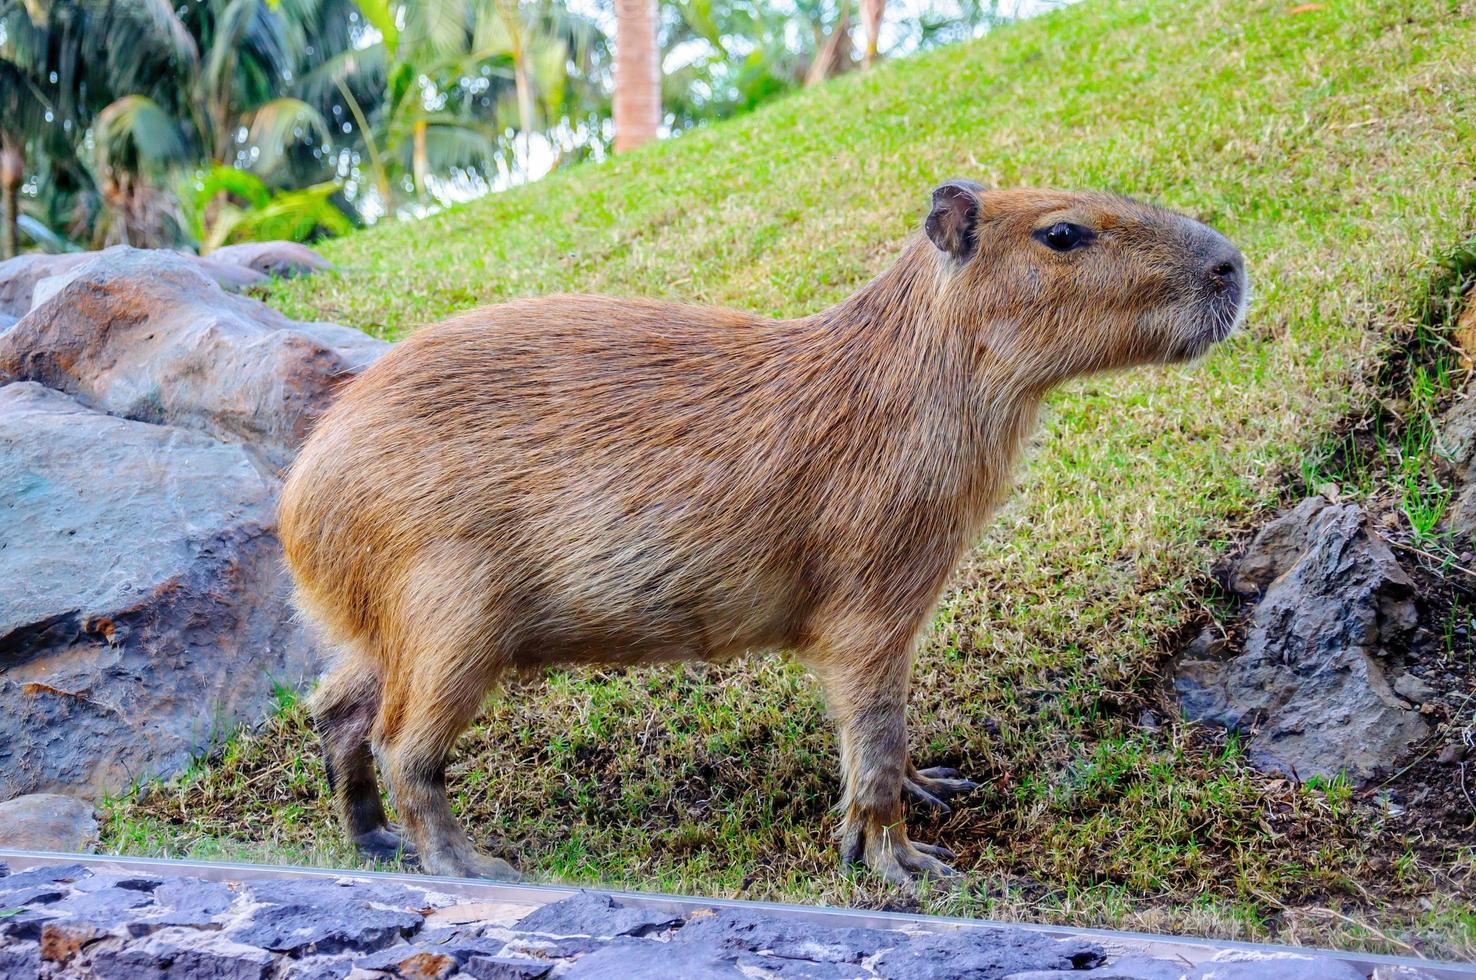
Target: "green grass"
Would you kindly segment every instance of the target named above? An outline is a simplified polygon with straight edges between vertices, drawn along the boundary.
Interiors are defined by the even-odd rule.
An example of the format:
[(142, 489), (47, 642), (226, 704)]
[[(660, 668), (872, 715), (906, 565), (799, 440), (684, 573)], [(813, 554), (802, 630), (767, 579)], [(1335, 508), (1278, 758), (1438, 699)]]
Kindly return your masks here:
[[(383, 226), (326, 245), (342, 274), (284, 283), (271, 300), (293, 317), (337, 320), (391, 337), (472, 305), (561, 290), (675, 297), (791, 316), (835, 302), (886, 265), (918, 226), (932, 185), (959, 174), (997, 184), (1109, 189), (1147, 197), (1215, 223), (1249, 256), (1255, 298), (1247, 332), (1201, 365), (1087, 379), (1055, 395), (1020, 486), (951, 585), (921, 648), (910, 715), (915, 759), (961, 767), (985, 786), (945, 819), (914, 817), (914, 837), (948, 843), (971, 875), (969, 888), (921, 895), (929, 911), (1466, 954), (1476, 951), (1472, 851), (1452, 841), (1397, 839), (1374, 808), (1339, 783), (1296, 788), (1248, 769), (1239, 746), (1174, 723), (1140, 728), (1140, 709), (1156, 702), (1169, 641), (1203, 613), (1203, 577), (1227, 542), (1281, 494), (1284, 477), (1319, 475), (1313, 449), (1369, 393), (1389, 337), (1415, 320), (1439, 258), (1473, 231), (1476, 130), (1476, 15), (1469, 4), (1426, 0), (1347, 0), (1292, 14), (1290, 2), (1085, 2), (984, 38), (790, 97), (751, 115), (410, 224)], [(506, 837), (532, 876), (719, 895), (865, 905), (912, 905), (911, 898), (834, 867), (835, 750), (815, 685), (787, 660), (616, 673), (558, 673), (505, 691), (466, 738), (452, 776), (457, 808), (482, 842)], [(323, 775), (299, 708), (293, 706), (175, 787), (113, 805), (109, 841), (123, 850), (342, 861), (323, 799)], [(1411, 483), (1410, 521), (1432, 529), (1444, 502)]]

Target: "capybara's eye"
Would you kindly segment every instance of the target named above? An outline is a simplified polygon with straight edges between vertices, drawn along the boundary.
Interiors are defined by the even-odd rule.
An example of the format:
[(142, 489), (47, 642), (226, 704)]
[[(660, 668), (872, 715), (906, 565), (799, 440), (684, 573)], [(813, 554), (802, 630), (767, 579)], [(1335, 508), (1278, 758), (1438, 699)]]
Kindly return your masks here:
[(1052, 249), (1061, 252), (1066, 252), (1085, 244), (1088, 239), (1088, 233), (1080, 226), (1065, 222), (1059, 222), (1046, 229), (1042, 237), (1046, 245)]

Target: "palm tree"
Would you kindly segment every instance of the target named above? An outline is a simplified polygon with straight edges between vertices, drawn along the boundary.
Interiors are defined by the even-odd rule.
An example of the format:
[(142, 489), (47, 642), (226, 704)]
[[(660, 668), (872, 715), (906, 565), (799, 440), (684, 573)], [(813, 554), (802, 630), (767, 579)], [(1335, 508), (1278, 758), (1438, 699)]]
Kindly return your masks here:
[(811, 22), (815, 40), (815, 52), (805, 79), (806, 86), (813, 86), (839, 74), (853, 65), (853, 53), (850, 33), (851, 29), (851, 0), (838, 0), (834, 21), (828, 34), (824, 33), (824, 4), (801, 3), (799, 7), (812, 9)]
[(657, 39), (656, 0), (615, 0), (616, 26), (615, 69), (613, 106), (614, 150), (618, 152), (632, 149), (656, 137), (661, 119), (661, 72)]
[(56, 110), (46, 97), (44, 89), (50, 68), (50, 53), (57, 40), (55, 26), (41, 11), (32, 11), (22, 4), (0, 2), (0, 259), (14, 257), (19, 251), (20, 188), (27, 171), (28, 149), (42, 142), (56, 115)]
[(885, 0), (860, 0), (860, 10), (865, 38), (865, 45), (862, 58), (863, 67), (870, 67), (878, 54), (880, 30), (885, 8)]
[(9, 259), (18, 253), (19, 197), (26, 170), (26, 153), (27, 133), (35, 130), (36, 122), (30, 117), (42, 103), (39, 92), (26, 75), (14, 62), (0, 58), (0, 259)]
[(464, 85), (461, 81), (481, 76), (480, 67), (488, 56), (473, 49), (477, 20), (474, 8), (458, 0), (423, 0), (413, 3), (390, 0), (357, 0), (360, 10), (379, 36), (373, 44), (355, 44), (315, 68), (303, 80), (304, 92), (329, 103), (336, 99), (350, 117), (341, 128), (344, 143), (356, 146), (383, 213), (394, 214), (407, 196), (419, 201), (429, 193), (432, 177), (460, 170), (489, 174), (496, 155), (494, 118), (497, 93), (487, 91), (492, 85)]

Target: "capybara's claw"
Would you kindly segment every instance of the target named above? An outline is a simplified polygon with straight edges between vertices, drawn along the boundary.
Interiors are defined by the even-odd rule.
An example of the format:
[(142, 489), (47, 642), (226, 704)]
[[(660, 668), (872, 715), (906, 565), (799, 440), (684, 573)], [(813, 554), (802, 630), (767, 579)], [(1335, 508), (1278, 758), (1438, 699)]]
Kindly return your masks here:
[(939, 797), (923, 787), (920, 783), (907, 779), (904, 784), (904, 792), (915, 802), (936, 813), (943, 814), (951, 813), (951, 808)]
[(951, 861), (956, 860), (957, 854), (950, 849), (941, 845), (929, 844), (918, 842), (912, 842), (914, 848), (923, 853), (934, 857), (944, 861)]
[(355, 836), (354, 843), (359, 852), (376, 860), (391, 861), (397, 858), (412, 859), (417, 855), (412, 841), (394, 826), (382, 826)]
[(977, 789), (978, 784), (966, 779), (960, 778), (958, 770), (945, 767), (932, 767), (924, 770), (911, 770), (909, 775), (904, 781), (904, 792), (913, 800), (938, 813), (945, 814), (952, 812), (945, 799)]
[(918, 845), (904, 839), (886, 846), (870, 849), (865, 862), (871, 870), (890, 883), (910, 888), (920, 879), (927, 878), (945, 881), (960, 878), (960, 873), (935, 855), (943, 854), (952, 859), (953, 855), (948, 849), (929, 845)]
[(919, 878), (946, 880), (962, 879), (960, 873), (945, 862), (957, 858), (947, 847), (911, 842), (902, 826), (876, 828), (869, 832), (854, 824), (842, 834), (842, 862), (849, 865), (863, 864), (890, 883), (910, 888)]
[(502, 881), (520, 881), (522, 876), (512, 865), (502, 859), (479, 853), (467, 856), (443, 853), (422, 860), (423, 870), (429, 874), (449, 877), (480, 878)]

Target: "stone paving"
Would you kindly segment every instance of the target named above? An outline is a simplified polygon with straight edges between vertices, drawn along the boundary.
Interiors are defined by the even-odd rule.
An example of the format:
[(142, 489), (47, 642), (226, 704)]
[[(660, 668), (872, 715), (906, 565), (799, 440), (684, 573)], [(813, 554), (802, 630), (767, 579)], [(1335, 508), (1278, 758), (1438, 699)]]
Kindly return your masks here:
[[(198, 978), (228, 980), (372, 978), (511, 980), (635, 980), (673, 977), (682, 980), (852, 980), (859, 977), (916, 980), (1364, 980), (1368, 974), (1340, 961), (1319, 956), (1227, 951), (1198, 966), (1144, 956), (1111, 958), (1103, 947), (1085, 939), (1060, 939), (1022, 929), (992, 928), (906, 931), (828, 926), (786, 915), (734, 908), (701, 909), (682, 916), (618, 902), (598, 892), (581, 892), (553, 904), (478, 903), (395, 882), (348, 878), (303, 878), (223, 882), (191, 877), (93, 871), (80, 864), (57, 864), (11, 873), (0, 863), (0, 978)], [(1423, 973), (1398, 967), (1395, 972), (1375, 971), (1375, 980), (1417, 980)]]

